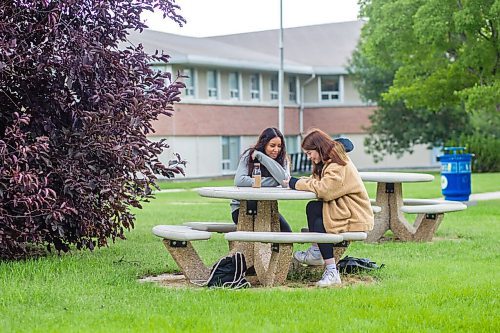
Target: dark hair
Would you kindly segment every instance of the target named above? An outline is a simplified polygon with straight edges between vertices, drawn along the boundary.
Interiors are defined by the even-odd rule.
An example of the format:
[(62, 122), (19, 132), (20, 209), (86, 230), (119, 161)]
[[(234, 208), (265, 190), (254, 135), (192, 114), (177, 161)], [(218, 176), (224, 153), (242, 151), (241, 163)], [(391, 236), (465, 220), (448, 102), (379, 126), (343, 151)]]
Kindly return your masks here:
[(340, 143), (334, 140), (326, 133), (318, 129), (311, 129), (304, 138), (301, 146), (303, 150), (316, 150), (319, 154), (322, 161), (318, 164), (313, 163), (313, 174), (321, 178), (321, 173), (325, 162), (330, 161), (342, 165), (346, 165), (349, 159), (346, 154), (344, 146)]
[[(268, 143), (274, 138), (279, 137), (281, 140), (282, 147), (280, 152), (275, 160), (282, 166), (284, 167), (286, 158), (286, 149), (285, 140), (283, 135), (277, 128), (271, 127), (265, 129), (260, 135), (256, 143), (253, 147), (246, 150), (243, 155), (248, 152), (249, 156), (248, 165), (248, 175), (252, 175), (251, 174), (253, 167), (254, 161), (251, 157), (252, 153), (256, 150), (261, 152), (265, 154), (265, 148)], [(263, 177), (267, 177), (271, 176), (268, 170), (261, 164), (261, 172)]]

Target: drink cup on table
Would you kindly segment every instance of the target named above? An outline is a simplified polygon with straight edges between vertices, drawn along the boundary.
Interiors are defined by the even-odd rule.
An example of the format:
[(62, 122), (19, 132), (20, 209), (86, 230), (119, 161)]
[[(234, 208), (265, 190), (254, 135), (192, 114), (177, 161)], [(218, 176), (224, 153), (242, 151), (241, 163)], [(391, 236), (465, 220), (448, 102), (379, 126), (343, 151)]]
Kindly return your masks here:
[(252, 173), (253, 182), (252, 187), (255, 188), (260, 188), (261, 186), (261, 174), (260, 163), (254, 163), (254, 165)]

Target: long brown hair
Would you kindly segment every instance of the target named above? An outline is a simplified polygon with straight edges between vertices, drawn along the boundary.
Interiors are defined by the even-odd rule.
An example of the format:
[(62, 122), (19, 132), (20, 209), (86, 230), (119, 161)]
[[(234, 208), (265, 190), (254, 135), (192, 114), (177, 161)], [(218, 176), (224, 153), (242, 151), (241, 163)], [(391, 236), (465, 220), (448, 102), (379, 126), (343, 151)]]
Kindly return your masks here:
[[(281, 150), (276, 159), (275, 159), (280, 165), (284, 167), (287, 157), (285, 139), (283, 135), (279, 129), (272, 127), (265, 129), (260, 135), (255, 146), (244, 151), (242, 155), (245, 155), (248, 151), (249, 157), (247, 168), (248, 170), (248, 175), (251, 175), (253, 169), (253, 165), (255, 161), (251, 158), (252, 153), (257, 150), (265, 154), (265, 148), (268, 143), (273, 139), (277, 137), (281, 140)], [(269, 172), (265, 167), (266, 166), (261, 165), (261, 171), (263, 177), (268, 177), (272, 175)]]
[(325, 163), (329, 161), (341, 165), (346, 165), (349, 160), (346, 154), (344, 146), (340, 143), (334, 140), (326, 133), (318, 129), (311, 129), (304, 138), (301, 145), (303, 150), (314, 150), (318, 152), (320, 156), (321, 162), (317, 164), (313, 163), (313, 174), (319, 177), (321, 177), (322, 170)]

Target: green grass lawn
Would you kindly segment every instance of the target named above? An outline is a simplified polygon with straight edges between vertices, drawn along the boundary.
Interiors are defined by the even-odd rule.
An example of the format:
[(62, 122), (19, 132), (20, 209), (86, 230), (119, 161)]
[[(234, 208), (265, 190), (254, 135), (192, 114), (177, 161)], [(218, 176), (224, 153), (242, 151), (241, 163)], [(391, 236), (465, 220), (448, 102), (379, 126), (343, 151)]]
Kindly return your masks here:
[[(330, 289), (300, 288), (256, 288), (238, 291), (197, 288), (171, 289), (152, 283), (138, 283), (137, 279), (145, 276), (179, 271), (159, 239), (151, 234), (151, 228), (158, 224), (178, 224), (191, 220), (228, 221), (230, 217), (228, 200), (201, 198), (193, 191), (157, 193), (157, 198), (137, 212), (136, 228), (127, 234), (127, 241), (119, 240), (107, 248), (45, 257), (19, 262), (0, 262), (0, 332), (205, 332), (251, 331), (256, 332), (320, 332), (324, 331), (423, 332), (500, 332), (499, 291), (500, 281), (499, 266), (500, 200), (482, 201), (464, 211), (446, 215), (432, 243), (385, 242), (378, 244), (355, 242), (349, 248), (347, 254), (358, 257), (367, 257), (386, 266), (372, 275), (376, 283), (365, 284), (361, 283)], [(211, 240), (197, 242), (196, 247), (207, 264), (211, 264), (228, 251), (223, 236), (215, 235)], [(282, 201), (279, 209), (297, 232), (305, 223), (305, 201)], [(431, 198), (440, 196), (439, 180), (432, 183), (405, 184), (403, 190), (406, 197)], [(473, 175), (473, 192), (500, 191), (500, 174)], [(210, 185), (217, 186), (231, 184), (231, 179), (213, 182), (173, 182), (162, 184), (174, 187), (191, 188)], [(374, 194), (375, 184), (367, 184), (370, 192)]]

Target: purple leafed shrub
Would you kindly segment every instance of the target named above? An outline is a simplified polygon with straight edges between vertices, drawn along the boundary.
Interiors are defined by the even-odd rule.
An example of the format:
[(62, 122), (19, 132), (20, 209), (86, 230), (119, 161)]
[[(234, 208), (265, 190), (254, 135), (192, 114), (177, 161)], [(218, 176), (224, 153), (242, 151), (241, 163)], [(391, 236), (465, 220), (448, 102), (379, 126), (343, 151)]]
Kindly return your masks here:
[(71, 244), (81, 249), (107, 245), (108, 239), (124, 238), (124, 229), (134, 228), (134, 217), (130, 212), (130, 207), (141, 207), (140, 202), (151, 197), (151, 189), (156, 187), (156, 174), (172, 177), (183, 172), (183, 162), (180, 158), (166, 166), (159, 162), (158, 156), (168, 145), (164, 142), (149, 142), (145, 136), (153, 131), (151, 123), (161, 115), (172, 116), (173, 103), (179, 101), (180, 89), (185, 87), (168, 73), (157, 73), (147, 64), (153, 62), (168, 62), (168, 56), (161, 54), (147, 55), (140, 46), (127, 43), (128, 30), (146, 28), (139, 18), (142, 11), (155, 9), (163, 11), (164, 15), (182, 25), (184, 19), (175, 12), (179, 9), (174, 0), (101, 1), (97, 0), (5, 0), (0, 3), (0, 258), (17, 258), (25, 254), (30, 245), (45, 245), (58, 251), (68, 251)]

